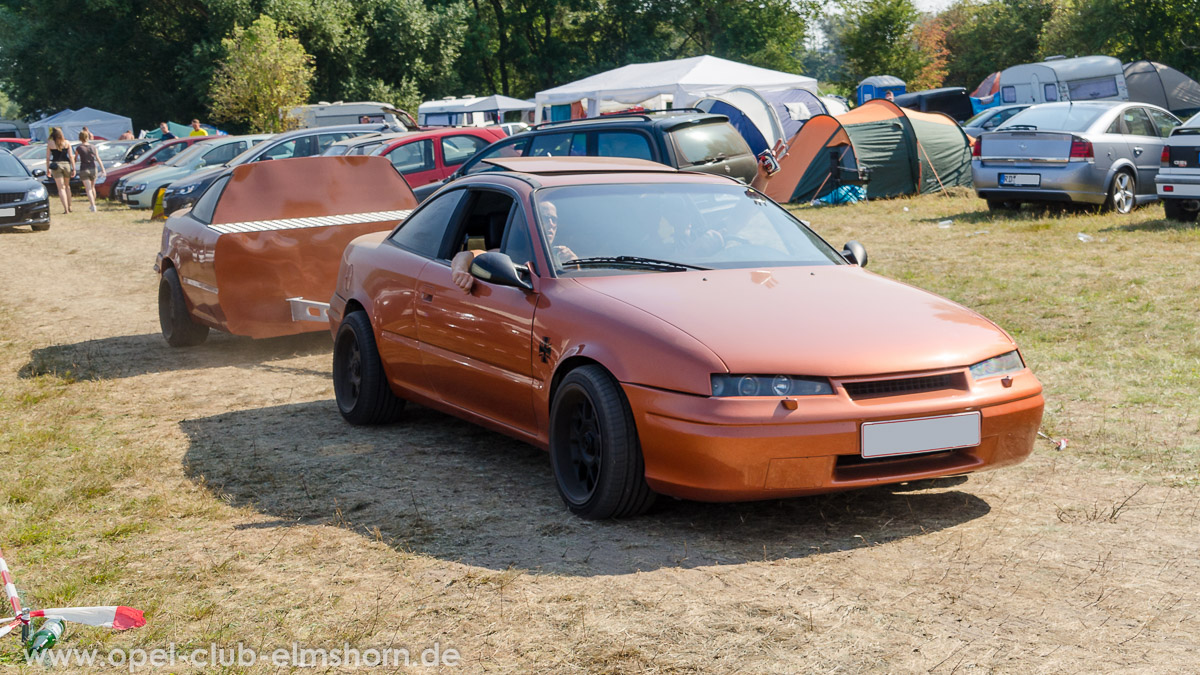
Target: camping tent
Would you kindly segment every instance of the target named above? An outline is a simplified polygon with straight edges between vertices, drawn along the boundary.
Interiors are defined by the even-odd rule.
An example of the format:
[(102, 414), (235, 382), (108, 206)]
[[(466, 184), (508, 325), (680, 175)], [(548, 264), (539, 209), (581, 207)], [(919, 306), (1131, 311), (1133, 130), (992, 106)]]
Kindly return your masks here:
[(813, 78), (756, 67), (706, 55), (676, 60), (651, 63), (631, 64), (537, 93), (535, 97), (537, 107), (536, 122), (544, 119), (544, 107), (587, 100), (587, 115), (592, 118), (599, 114), (601, 101), (616, 101), (629, 104), (637, 104), (659, 96), (671, 95), (673, 108), (689, 107), (700, 98), (722, 93), (739, 86), (749, 87), (759, 91), (800, 88), (817, 93), (817, 81)]
[(783, 129), (785, 140), (793, 137), (807, 120), (816, 115), (830, 112), (822, 99), (807, 90), (801, 89), (788, 89), (783, 90), (764, 92), (761, 95), (774, 109)]
[(1200, 110), (1200, 83), (1177, 70), (1163, 64), (1145, 60), (1125, 64), (1123, 69), (1130, 100), (1149, 103), (1160, 106), (1185, 119)]
[(35, 140), (44, 141), (48, 138), (51, 127), (61, 127), (65, 137), (69, 140), (75, 139), (83, 127), (87, 126), (93, 135), (100, 138), (115, 139), (125, 132), (133, 129), (130, 118), (86, 107), (78, 110), (68, 109), (54, 115), (29, 124), (31, 137)]
[(774, 108), (758, 93), (751, 89), (738, 87), (714, 97), (704, 98), (696, 102), (695, 107), (708, 112), (725, 115), (747, 142), (752, 152), (757, 155), (787, 138)]
[(909, 194), (935, 192), (951, 186), (971, 184), (970, 147), (967, 136), (953, 119), (939, 113), (924, 113), (899, 107), (883, 99), (875, 99), (839, 117), (819, 115), (809, 120), (789, 143), (787, 153), (780, 161), (780, 171), (768, 179), (760, 174), (754, 185), (777, 201), (808, 201), (827, 194), (843, 182), (847, 172), (856, 173), (860, 166), (871, 170), (867, 191), (868, 198), (892, 197)]
[(970, 95), (973, 97), (982, 99), (993, 95), (999, 91), (1000, 71), (996, 71), (987, 76), (977, 87)]

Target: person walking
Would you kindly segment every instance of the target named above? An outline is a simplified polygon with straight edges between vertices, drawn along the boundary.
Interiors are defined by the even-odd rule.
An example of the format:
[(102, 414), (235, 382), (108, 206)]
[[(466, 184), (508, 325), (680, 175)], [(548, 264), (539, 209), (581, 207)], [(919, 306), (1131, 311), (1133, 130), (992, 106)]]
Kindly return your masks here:
[(160, 140), (169, 140), (177, 138), (170, 130), (168, 125), (165, 121), (160, 123), (160, 127), (161, 135)]
[(64, 214), (71, 212), (71, 192), (70, 181), (76, 172), (74, 155), (70, 143), (65, 140), (61, 128), (53, 127), (50, 132), (46, 155), (47, 167), (54, 181), (58, 191), (58, 195), (64, 209)]
[(104, 165), (95, 148), (90, 142), (92, 138), (90, 132), (85, 130), (79, 133), (80, 142), (75, 149), (78, 158), (79, 168), (78, 172), (81, 179), (90, 204), (90, 211), (97, 212), (96, 201), (95, 184), (98, 173), (105, 173)]
[(196, 136), (208, 136), (208, 132), (202, 128), (200, 123), (198, 119), (192, 119), (191, 122), (192, 131), (189, 133), (189, 137)]

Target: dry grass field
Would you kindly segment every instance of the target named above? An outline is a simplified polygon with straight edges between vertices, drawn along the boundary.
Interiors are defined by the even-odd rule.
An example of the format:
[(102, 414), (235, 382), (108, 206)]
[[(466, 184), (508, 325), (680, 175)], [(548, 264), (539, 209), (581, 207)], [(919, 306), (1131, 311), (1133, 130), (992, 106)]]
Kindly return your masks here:
[[(396, 426), (363, 429), (343, 424), (333, 403), (328, 334), (258, 341), (215, 334), (200, 348), (172, 351), (158, 334), (154, 261), (162, 226), (122, 207), (58, 216), (47, 233), (0, 229), (0, 540), (27, 605), (129, 604), (146, 610), (148, 626), (124, 633), (70, 627), (63, 646), (103, 650), (245, 644), (261, 653), (280, 647), (407, 648), (415, 655), (436, 643), (461, 653), (460, 671), (527, 673), (1199, 672), (1200, 645), (1200, 230), (1164, 222), (1160, 205), (1123, 216), (1032, 210), (993, 218), (969, 192), (833, 208), (800, 208), (798, 213), (835, 246), (856, 238), (870, 251), (870, 270), (935, 291), (985, 314), (1012, 333), (1046, 388), (1045, 432), (1070, 441), (1063, 451), (1044, 441), (1019, 467), (962, 478), (785, 501), (714, 505), (665, 500), (647, 517), (594, 524), (570, 516), (556, 495), (546, 455), (520, 443), (418, 407)], [(0, 663), (23, 663), (11, 636), (0, 643)], [(274, 671), (263, 662), (242, 671)]]

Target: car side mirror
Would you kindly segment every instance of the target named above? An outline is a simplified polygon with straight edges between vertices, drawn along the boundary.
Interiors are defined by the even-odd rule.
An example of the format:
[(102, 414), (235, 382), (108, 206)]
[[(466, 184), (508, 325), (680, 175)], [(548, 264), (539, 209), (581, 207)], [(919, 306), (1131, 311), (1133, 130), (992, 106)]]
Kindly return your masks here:
[(149, 160), (146, 162), (150, 165), (157, 164), (158, 162), (157, 158), (152, 158), (147, 159)]
[(846, 259), (849, 263), (857, 265), (864, 268), (867, 266), (868, 256), (864, 246), (856, 240), (851, 240), (845, 244), (841, 253), (842, 257)]
[(471, 275), (479, 279), (495, 284), (520, 288), (531, 291), (533, 287), (527, 276), (524, 278), (520, 275), (523, 269), (528, 276), (528, 270), (524, 268), (518, 268), (507, 254), (493, 251), (488, 251), (478, 255), (473, 259), (470, 269)]
[(46, 171), (42, 169), (36, 169), (32, 171), (32, 176), (36, 178), (46, 176)]

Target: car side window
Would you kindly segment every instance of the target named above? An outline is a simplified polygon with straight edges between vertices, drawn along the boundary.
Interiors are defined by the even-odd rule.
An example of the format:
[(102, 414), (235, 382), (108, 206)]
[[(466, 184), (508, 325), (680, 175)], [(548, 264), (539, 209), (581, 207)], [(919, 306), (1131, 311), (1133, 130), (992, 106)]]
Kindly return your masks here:
[(515, 204), (504, 236), (504, 240), (500, 250), (511, 258), (515, 265), (532, 265), (534, 260), (533, 251), (529, 230), (523, 209), (520, 204)]
[(208, 166), (213, 166), (225, 163), (246, 149), (246, 144), (244, 140), (239, 142), (229, 143), (209, 151), (203, 155), (203, 162)]
[(1160, 110), (1154, 109), (1147, 109), (1157, 128), (1159, 136), (1165, 138), (1169, 136), (1174, 128), (1175, 128), (1181, 123), (1174, 116)]
[(577, 133), (565, 132), (563, 133), (553, 133), (536, 136), (532, 139), (529, 150), (529, 156), (548, 156), (557, 157), (586, 155), (586, 133)]
[(263, 154), (259, 156), (258, 160), (271, 160), (288, 158), (292, 157), (295, 151), (297, 140), (293, 139), (270, 148), (266, 150)]
[(389, 237), (392, 242), (408, 250), (428, 258), (437, 257), (448, 229), (452, 223), (459, 205), (466, 194), (467, 190), (453, 190), (439, 195), (420, 209), (401, 224)]
[(211, 185), (201, 196), (192, 209), (191, 216), (195, 219), (205, 224), (211, 223), (212, 217), (221, 194), (232, 176), (227, 175), (220, 178)]
[(433, 169), (434, 165), (432, 140), (426, 139), (401, 145), (388, 152), (386, 156), (399, 173), (404, 174)]
[(482, 160), (494, 158), (524, 157), (530, 144), (530, 138), (520, 138), (494, 145), (483, 151), (473, 159), (473, 164), (464, 172), (468, 175), (486, 171), (497, 170), (495, 166), (487, 163)]
[(476, 136), (468, 135), (445, 136), (441, 141), (444, 164), (446, 167), (460, 165), (477, 152), (488, 145), (487, 141)]
[(625, 131), (615, 131), (611, 132), (598, 132), (597, 137), (597, 155), (603, 157), (621, 157), (642, 159), (652, 161), (653, 159), (648, 139), (640, 133)]
[(302, 156), (306, 156), (319, 155), (325, 151), (331, 145), (336, 142), (350, 138), (356, 134), (343, 132), (341, 133), (330, 133), (318, 135), (315, 140), (315, 147), (311, 148), (311, 155), (296, 155), (297, 157)]
[(1141, 108), (1128, 108), (1121, 114), (1122, 121), (1128, 133), (1132, 135), (1149, 136), (1156, 136), (1157, 134), (1145, 110)]

